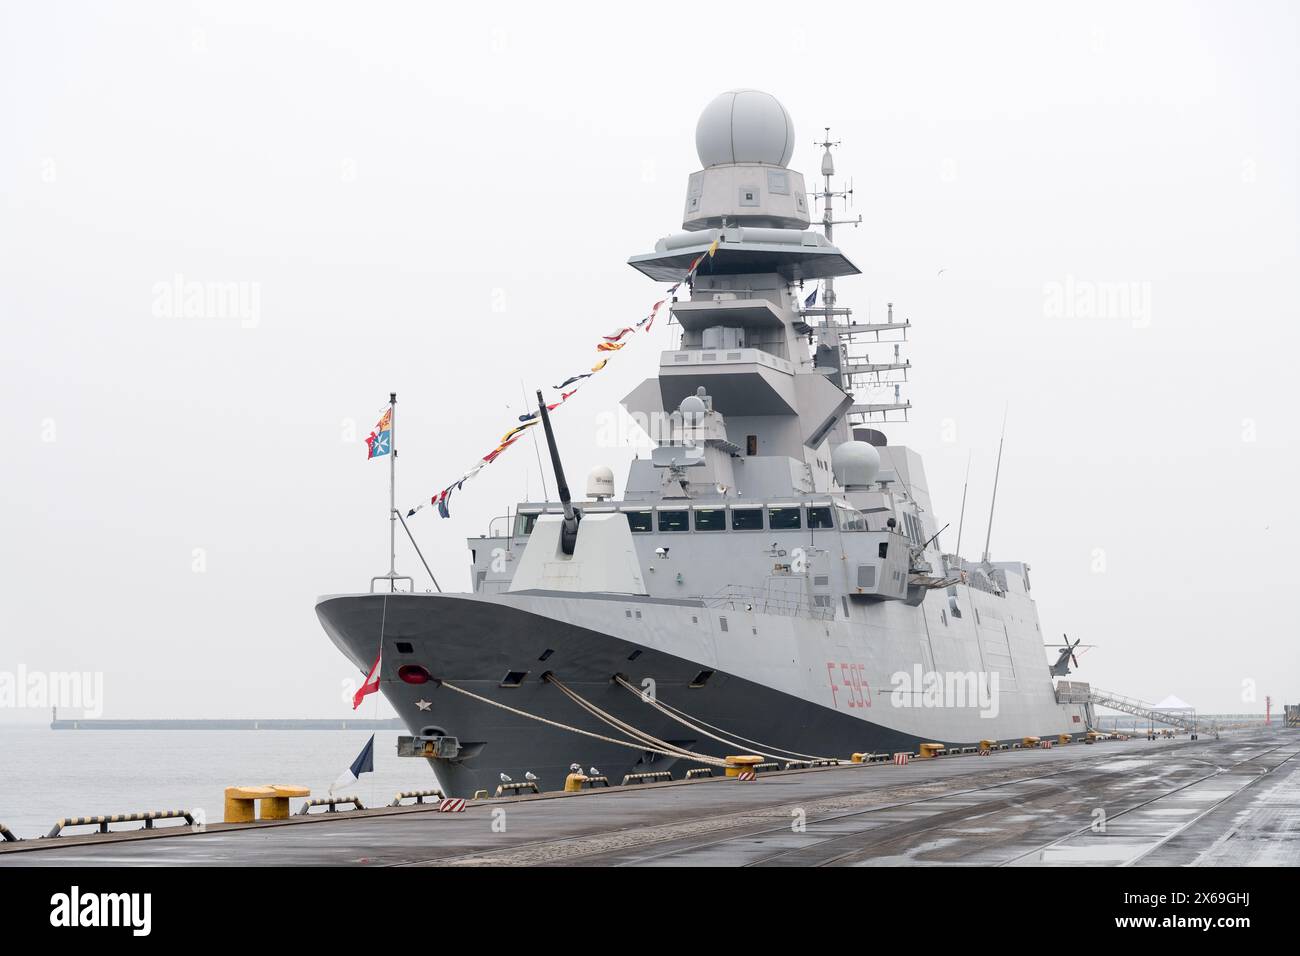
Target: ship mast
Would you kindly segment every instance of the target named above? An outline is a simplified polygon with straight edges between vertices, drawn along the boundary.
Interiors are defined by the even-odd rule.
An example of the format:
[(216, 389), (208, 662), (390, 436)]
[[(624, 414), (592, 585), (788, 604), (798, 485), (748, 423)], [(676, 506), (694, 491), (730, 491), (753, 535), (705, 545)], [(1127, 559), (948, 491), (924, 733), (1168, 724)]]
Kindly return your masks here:
[[(900, 386), (906, 381), (911, 362), (900, 358), (900, 346), (907, 338), (908, 321), (896, 323), (893, 317), (893, 303), (889, 303), (887, 322), (859, 324), (851, 320), (852, 309), (837, 307), (834, 278), (828, 276), (823, 281), (821, 306), (803, 309), (802, 317), (817, 319), (817, 366), (828, 369), (827, 377), (850, 395), (893, 385), (893, 402), (854, 402), (845, 418), (838, 423), (832, 441), (838, 443), (849, 440), (850, 426), (906, 420), (911, 401), (902, 401)], [(851, 182), (843, 189), (833, 189), (832, 180), (835, 170), (832, 148), (840, 146), (840, 141), (830, 139), (830, 128), (826, 127), (823, 141), (814, 144), (823, 149), (821, 168), (823, 188), (811, 195), (823, 202), (822, 229), (828, 242), (833, 241), (834, 226), (847, 224), (857, 227), (863, 218), (836, 220), (833, 202), (840, 198), (847, 206), (852, 200), (854, 190)], [(892, 360), (872, 362), (866, 344), (892, 345)], [(863, 336), (862, 344), (855, 340)]]

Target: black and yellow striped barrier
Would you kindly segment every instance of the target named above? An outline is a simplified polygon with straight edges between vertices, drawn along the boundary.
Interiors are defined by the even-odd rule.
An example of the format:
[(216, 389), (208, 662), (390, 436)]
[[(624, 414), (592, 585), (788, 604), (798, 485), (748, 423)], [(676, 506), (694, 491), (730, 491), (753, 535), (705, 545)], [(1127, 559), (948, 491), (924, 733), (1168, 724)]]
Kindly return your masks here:
[(755, 773), (761, 773), (781, 770), (780, 763), (769, 761), (755, 764), (750, 767)]
[(706, 766), (688, 769), (685, 776), (687, 780), (703, 778), (713, 778), (712, 768)]
[(536, 794), (540, 794), (540, 789), (535, 781), (524, 781), (522, 782), (513, 782), (503, 783), (498, 786), (496, 790), (495, 796), (500, 798), (504, 794), (518, 795), (523, 792), (530, 792)]
[(585, 783), (586, 788), (593, 788), (599, 786), (607, 788), (611, 786), (607, 776), (603, 775), (597, 775), (595, 776), (587, 776)]
[(656, 782), (671, 781), (672, 777), (669, 771), (651, 771), (625, 774), (621, 785), (638, 784), (652, 782)]
[(360, 799), (354, 796), (341, 797), (319, 798), (306, 801), (298, 811), (296, 815), (308, 815), (311, 808), (322, 806), (326, 807), (328, 813), (339, 812), (338, 807), (344, 805), (351, 804), (355, 810), (364, 810), (365, 808)]
[(393, 807), (401, 806), (404, 799), (414, 799), (416, 804), (423, 804), (426, 798), (434, 798), (440, 801), (445, 799), (445, 794), (439, 789), (427, 789), (429, 790), (407, 791), (397, 792), (389, 806)]
[[(144, 822), (144, 829), (153, 829), (154, 820), (182, 818), (192, 826), (195, 822), (190, 810), (169, 810), (165, 811), (152, 811), (122, 814), (63, 818), (57, 821), (46, 838), (57, 838), (63, 829), (75, 826), (96, 825), (100, 833), (109, 833), (109, 824), (132, 822)], [(10, 834), (5, 839), (11, 839)]]

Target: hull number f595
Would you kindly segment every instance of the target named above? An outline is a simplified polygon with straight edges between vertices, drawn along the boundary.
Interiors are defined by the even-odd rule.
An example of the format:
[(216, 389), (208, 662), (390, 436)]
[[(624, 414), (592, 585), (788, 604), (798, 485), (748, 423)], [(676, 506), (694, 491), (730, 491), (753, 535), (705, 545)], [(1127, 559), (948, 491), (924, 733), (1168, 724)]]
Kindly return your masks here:
[(865, 673), (865, 665), (860, 663), (827, 662), (826, 666), (833, 707), (838, 709), (841, 705), (841, 696), (848, 709), (869, 708), (872, 704), (870, 688)]

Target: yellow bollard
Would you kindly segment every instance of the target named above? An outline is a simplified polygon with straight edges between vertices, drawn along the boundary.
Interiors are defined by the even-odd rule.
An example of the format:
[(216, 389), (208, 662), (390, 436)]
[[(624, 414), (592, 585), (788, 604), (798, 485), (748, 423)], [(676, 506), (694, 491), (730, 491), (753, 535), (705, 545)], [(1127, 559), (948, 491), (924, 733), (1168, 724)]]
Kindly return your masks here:
[(850, 756), (851, 763), (859, 764), (864, 762), (869, 755), (868, 753), (855, 752)]
[(256, 821), (255, 800), (273, 798), (276, 794), (271, 787), (247, 786), (234, 786), (226, 788), (224, 795), (224, 823), (244, 823)]
[(979, 743), (979, 749), (984, 750), (992, 750), (997, 747), (997, 742), (989, 739), (982, 739)]
[(294, 785), (272, 784), (269, 789), (273, 791), (273, 796), (261, 798), (260, 818), (264, 820), (279, 819), (288, 819), (290, 815), (290, 798), (299, 798), (310, 797), (311, 793), (309, 788)]
[(738, 776), (742, 770), (751, 769), (764, 761), (761, 756), (750, 755), (726, 756), (725, 776), (734, 778)]
[(581, 790), (589, 778), (585, 775), (580, 773), (571, 773), (566, 776), (564, 787), (564, 792), (577, 792)]
[(1058, 735), (1058, 745), (1065, 745), (1069, 744), (1073, 740), (1070, 734), (1062, 733)]
[(945, 749), (944, 744), (935, 742), (926, 742), (919, 745), (919, 756), (922, 758), (932, 758), (937, 756), (938, 752)]
[(1038, 747), (1041, 739), (1035, 736), (1027, 736), (1022, 739), (1022, 746), (1025, 748), (1033, 748)]

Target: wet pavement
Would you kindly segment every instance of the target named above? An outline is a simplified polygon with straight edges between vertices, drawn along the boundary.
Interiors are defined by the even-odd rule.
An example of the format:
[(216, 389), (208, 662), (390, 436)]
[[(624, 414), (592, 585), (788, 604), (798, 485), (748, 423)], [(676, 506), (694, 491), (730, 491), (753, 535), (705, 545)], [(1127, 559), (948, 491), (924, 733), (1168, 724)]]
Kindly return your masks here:
[(461, 813), (439, 813), (427, 806), (367, 811), (254, 825), (68, 837), (0, 845), (0, 866), (63, 865), (620, 865), (647, 866), (711, 865), (806, 866), (839, 865), (1298, 865), (1300, 857), (1300, 731), (1262, 729), (1215, 739), (1136, 740), (915, 760), (907, 766), (855, 765), (767, 774), (752, 782), (718, 779), (473, 802)]

